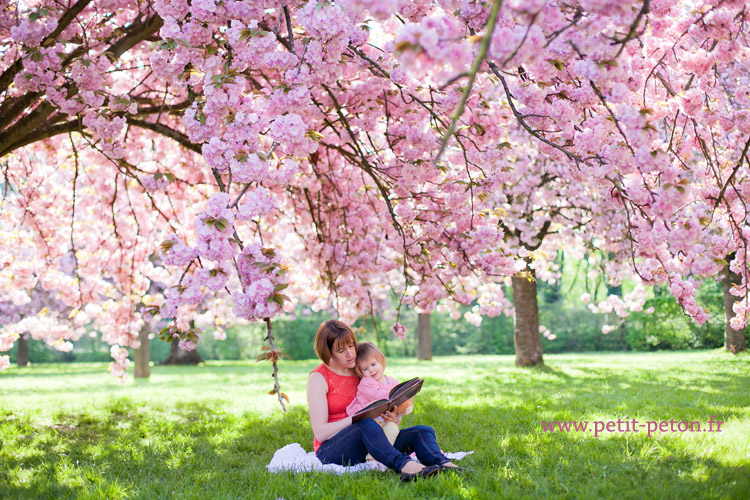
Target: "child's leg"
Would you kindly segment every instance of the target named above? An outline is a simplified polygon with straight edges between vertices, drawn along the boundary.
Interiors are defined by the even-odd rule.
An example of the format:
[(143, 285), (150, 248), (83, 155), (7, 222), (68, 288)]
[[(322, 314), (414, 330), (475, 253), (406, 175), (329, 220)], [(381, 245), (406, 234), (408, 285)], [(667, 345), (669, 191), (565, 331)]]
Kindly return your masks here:
[(384, 422), (381, 426), (388, 440), (392, 445), (396, 440), (399, 434), (399, 428), (395, 423), (391, 422)]

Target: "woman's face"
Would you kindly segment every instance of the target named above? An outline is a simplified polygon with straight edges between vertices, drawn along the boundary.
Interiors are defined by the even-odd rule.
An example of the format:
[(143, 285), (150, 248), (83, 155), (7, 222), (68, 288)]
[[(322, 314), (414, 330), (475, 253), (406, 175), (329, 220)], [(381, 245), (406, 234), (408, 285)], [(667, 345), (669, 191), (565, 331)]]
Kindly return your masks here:
[(331, 356), (330, 363), (334, 364), (342, 368), (353, 369), (356, 364), (356, 345), (352, 339), (345, 339), (338, 342), (334, 343)]

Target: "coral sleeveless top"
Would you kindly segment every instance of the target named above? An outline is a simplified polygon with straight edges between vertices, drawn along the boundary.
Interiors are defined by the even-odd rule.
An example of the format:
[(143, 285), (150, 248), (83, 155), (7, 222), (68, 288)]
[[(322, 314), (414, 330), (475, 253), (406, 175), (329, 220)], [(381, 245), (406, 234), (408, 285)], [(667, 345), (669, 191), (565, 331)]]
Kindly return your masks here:
[[(328, 391), (326, 395), (328, 408), (328, 422), (334, 422), (348, 417), (346, 410), (347, 406), (353, 401), (356, 395), (359, 379), (356, 375), (344, 376), (334, 373), (325, 364), (321, 364), (312, 371), (322, 374), (328, 386)], [(321, 444), (317, 439), (314, 439), (314, 450), (316, 453)]]

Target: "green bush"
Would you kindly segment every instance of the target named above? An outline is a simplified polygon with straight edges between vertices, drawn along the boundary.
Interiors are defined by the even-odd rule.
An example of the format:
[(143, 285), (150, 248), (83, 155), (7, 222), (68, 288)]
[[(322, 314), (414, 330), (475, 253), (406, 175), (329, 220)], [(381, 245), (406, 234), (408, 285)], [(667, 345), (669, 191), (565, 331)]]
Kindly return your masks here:
[(647, 300), (645, 308), (654, 307), (654, 314), (636, 313), (627, 318), (627, 341), (633, 350), (650, 351), (664, 349), (700, 349), (721, 347), (723, 343), (724, 322), (723, 313), (723, 296), (721, 285), (710, 279), (698, 290), (697, 299), (700, 306), (709, 308), (709, 320), (700, 326), (684, 313), (675, 299), (669, 293), (664, 285), (654, 288), (654, 297)]
[[(622, 288), (607, 288), (603, 282), (591, 283), (578, 276), (586, 274), (580, 263), (558, 259), (563, 268), (563, 278), (553, 285), (537, 282), (540, 325), (544, 325), (556, 336), (555, 341), (542, 337), (543, 351), (549, 353), (594, 351), (631, 350), (640, 351), (717, 348), (723, 345), (723, 297), (720, 283), (708, 279), (698, 291), (698, 304), (709, 309), (709, 321), (700, 326), (686, 316), (664, 286), (655, 287), (644, 308), (654, 307), (654, 314), (633, 313), (623, 322), (612, 315), (593, 314), (579, 299), (584, 291), (592, 293), (594, 303), (603, 299), (607, 293), (627, 293), (635, 285), (626, 282)], [(513, 319), (506, 316), (484, 318), (480, 326), (475, 327), (462, 318), (453, 321), (447, 313), (434, 312), (431, 317), (432, 349), (435, 356), (463, 354), (514, 354)], [(266, 324), (258, 322), (245, 325), (236, 325), (226, 330), (227, 340), (215, 341), (210, 328), (205, 331), (198, 349), (203, 360), (235, 360), (254, 359), (260, 353), (266, 334)], [(276, 344), (294, 360), (315, 359), (314, 338), (320, 323), (335, 316), (332, 312), (313, 312), (301, 305), (294, 318), (274, 320), (272, 325)], [(376, 341), (387, 356), (415, 357), (417, 349), (416, 329), (417, 313), (404, 307), (398, 320), (408, 328), (405, 340), (397, 339), (389, 330), (396, 319), (377, 318), (374, 326), (372, 318), (362, 318), (353, 325), (360, 341)], [(42, 342), (31, 340), (30, 357), (33, 363), (69, 361), (111, 361), (108, 345), (97, 338), (85, 336), (76, 342), (73, 352), (63, 353), (49, 348)], [(155, 339), (151, 343), (151, 360), (156, 363), (167, 359), (171, 344)], [(605, 335), (600, 331), (604, 324), (620, 325), (615, 331)], [(462, 315), (472, 309), (470, 305), (458, 308)], [(14, 364), (16, 359), (16, 346), (9, 353)], [(506, 288), (505, 295), (512, 299), (512, 291)]]

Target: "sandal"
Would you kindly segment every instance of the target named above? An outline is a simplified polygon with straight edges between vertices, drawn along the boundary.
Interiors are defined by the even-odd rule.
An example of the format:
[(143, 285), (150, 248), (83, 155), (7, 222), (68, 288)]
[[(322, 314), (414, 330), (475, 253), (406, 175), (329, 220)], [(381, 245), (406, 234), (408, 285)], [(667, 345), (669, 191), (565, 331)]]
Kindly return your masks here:
[(465, 473), (469, 470), (463, 467), (457, 466), (450, 467), (452, 466), (446, 466), (442, 464), (440, 465), (439, 466), (441, 471), (452, 471), (456, 473)]
[(424, 467), (421, 471), (411, 474), (403, 472), (399, 473), (400, 479), (405, 482), (415, 481), (421, 478), (431, 477), (441, 470), (441, 466), (436, 465)]

